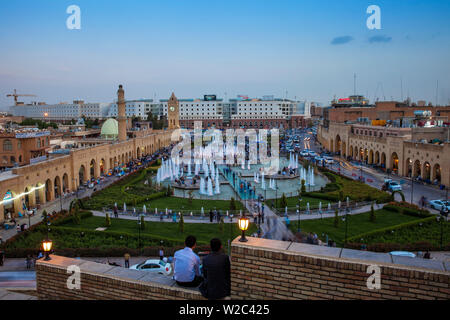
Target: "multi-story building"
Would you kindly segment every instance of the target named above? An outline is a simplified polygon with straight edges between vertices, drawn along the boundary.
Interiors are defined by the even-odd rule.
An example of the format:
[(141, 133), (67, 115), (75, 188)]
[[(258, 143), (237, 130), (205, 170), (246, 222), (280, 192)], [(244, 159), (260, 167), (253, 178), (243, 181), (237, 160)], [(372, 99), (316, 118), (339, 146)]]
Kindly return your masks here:
[[(218, 98), (214, 95), (205, 95), (203, 99), (178, 99), (179, 103), (179, 113), (180, 125), (185, 128), (194, 128), (194, 121), (202, 121), (203, 128), (214, 127), (219, 128), (223, 128), (223, 100)], [(168, 100), (160, 100), (162, 105), (163, 115), (167, 117), (168, 109)]]
[(45, 130), (31, 129), (12, 129), (0, 131), (0, 168), (6, 168), (25, 165), (42, 161), (46, 159), (46, 151), (50, 146), (50, 131)]
[[(152, 99), (141, 99), (139, 100), (130, 100), (126, 101), (126, 116), (130, 118), (135, 117), (139, 117), (143, 120), (147, 120), (148, 115), (150, 111), (154, 115), (158, 116), (158, 118), (162, 116), (162, 105), (160, 102), (156, 102)], [(117, 117), (117, 103), (113, 103), (110, 107), (108, 114), (108, 118)]]
[(26, 118), (41, 119), (43, 120), (60, 121), (76, 119), (83, 117), (94, 119), (105, 119), (108, 115), (108, 111), (110, 107), (111, 103), (86, 103), (81, 100), (75, 100), (72, 104), (64, 103), (49, 105), (43, 103), (35, 104), (19, 105), (10, 107), (10, 112), (15, 116), (22, 116)]

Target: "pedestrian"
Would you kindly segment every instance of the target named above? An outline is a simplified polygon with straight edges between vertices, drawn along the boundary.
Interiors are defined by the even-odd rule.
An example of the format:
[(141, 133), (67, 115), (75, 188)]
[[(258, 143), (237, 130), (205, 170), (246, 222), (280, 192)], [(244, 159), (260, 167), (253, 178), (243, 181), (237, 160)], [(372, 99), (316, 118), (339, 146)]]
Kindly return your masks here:
[(21, 227), (19, 223), (18, 225), (17, 223), (16, 228), (17, 233), (20, 233), (21, 231)]
[(161, 260), (163, 260), (164, 256), (164, 254), (163, 247), (160, 247), (159, 252), (160, 261)]
[(125, 263), (124, 262), (125, 268), (129, 268), (130, 253), (129, 255), (129, 253), (125, 253), (124, 257)]
[(31, 265), (32, 259), (29, 253), (26, 258), (26, 267), (27, 269), (31, 269)]
[(118, 210), (117, 206), (114, 206), (114, 217), (117, 218), (118, 218)]
[(209, 213), (210, 217), (210, 221), (212, 224), (213, 220), (213, 216), (214, 218), (213, 212), (211, 209)]
[(431, 259), (431, 256), (429, 251), (427, 250), (425, 254), (424, 255), (424, 259)]
[(5, 257), (5, 252), (2, 250), (0, 250), (0, 266), (3, 266)]

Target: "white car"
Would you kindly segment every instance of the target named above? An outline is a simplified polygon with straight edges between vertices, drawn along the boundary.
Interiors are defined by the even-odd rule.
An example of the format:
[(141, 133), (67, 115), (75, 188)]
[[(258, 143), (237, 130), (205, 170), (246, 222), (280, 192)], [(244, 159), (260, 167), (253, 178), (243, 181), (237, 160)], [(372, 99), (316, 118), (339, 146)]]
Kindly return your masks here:
[(430, 200), (429, 203), (430, 207), (436, 210), (441, 211), (442, 208), (445, 212), (449, 212), (450, 208), (450, 201), (436, 200)]
[(333, 164), (334, 163), (334, 159), (330, 157), (324, 157), (325, 162), (328, 164)]
[(414, 253), (405, 251), (393, 251), (389, 253), (394, 256), (399, 256), (415, 258), (417, 256)]
[(151, 260), (147, 260), (142, 263), (131, 266), (130, 269), (136, 270), (140, 270), (144, 271), (157, 273), (165, 275), (170, 275), (172, 272), (172, 265), (161, 260), (153, 259), (149, 259)]

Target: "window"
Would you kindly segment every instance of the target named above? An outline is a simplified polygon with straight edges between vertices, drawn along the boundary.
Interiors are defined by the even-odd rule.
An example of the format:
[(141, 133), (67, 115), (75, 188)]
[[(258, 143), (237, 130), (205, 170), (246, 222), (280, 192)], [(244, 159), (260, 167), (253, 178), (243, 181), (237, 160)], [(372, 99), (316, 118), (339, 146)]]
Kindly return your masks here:
[(5, 140), (4, 139), (3, 146), (3, 150), (6, 151), (12, 151), (13, 149), (11, 140), (7, 140), (9, 139)]

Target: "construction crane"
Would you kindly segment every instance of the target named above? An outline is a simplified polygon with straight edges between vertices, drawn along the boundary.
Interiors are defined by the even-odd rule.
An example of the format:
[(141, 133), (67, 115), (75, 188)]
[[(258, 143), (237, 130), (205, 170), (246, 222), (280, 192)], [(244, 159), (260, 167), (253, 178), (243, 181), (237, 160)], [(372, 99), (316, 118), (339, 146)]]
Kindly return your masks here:
[(7, 94), (7, 97), (14, 97), (15, 106), (19, 105), (17, 97), (18, 98), (19, 96), (36, 97), (36, 95), (30, 94), (17, 94), (16, 89), (14, 89), (14, 93), (10, 94)]

